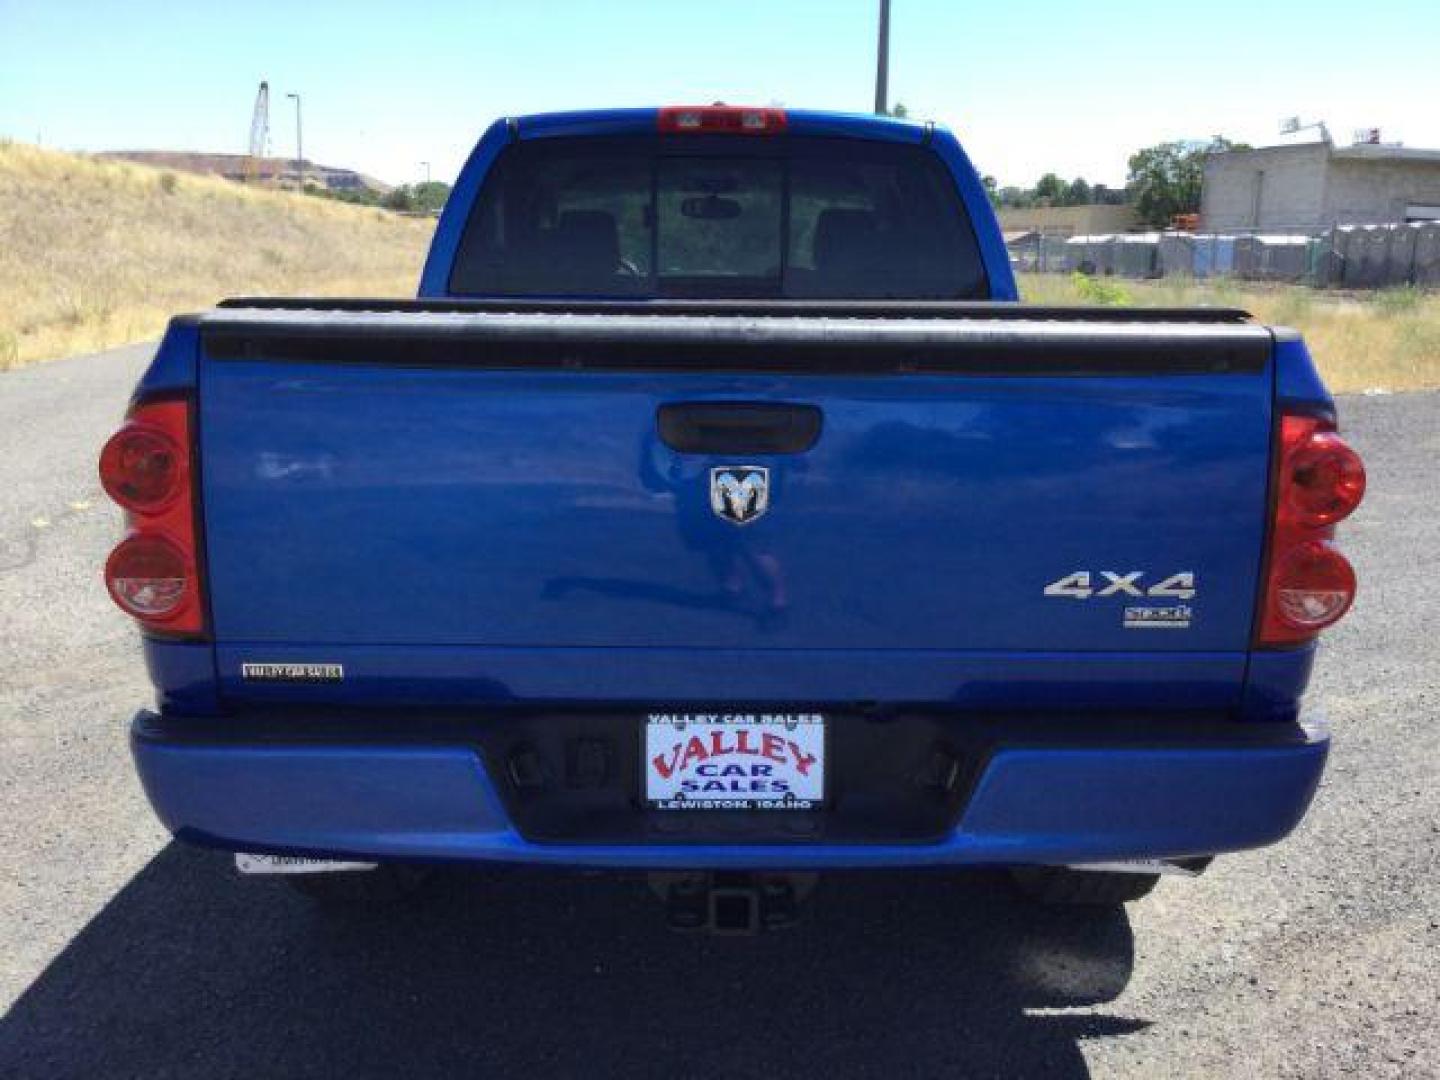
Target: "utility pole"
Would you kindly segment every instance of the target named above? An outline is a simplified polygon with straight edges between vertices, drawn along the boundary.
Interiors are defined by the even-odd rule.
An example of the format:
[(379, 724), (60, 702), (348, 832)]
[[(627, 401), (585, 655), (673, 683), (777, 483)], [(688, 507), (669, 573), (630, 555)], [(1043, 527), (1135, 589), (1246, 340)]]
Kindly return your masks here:
[(888, 98), (888, 64), (890, 9), (890, 0), (880, 0), (875, 98), (875, 114), (882, 115), (887, 114)]
[(301, 96), (297, 93), (287, 93), (286, 97), (295, 100), (296, 122), (296, 158), (297, 190), (303, 191), (304, 187), (303, 164), (304, 159), (303, 154), (301, 111)]
[(427, 161), (423, 161), (419, 163), (425, 169), (425, 184), (428, 185), (431, 183), (431, 164)]

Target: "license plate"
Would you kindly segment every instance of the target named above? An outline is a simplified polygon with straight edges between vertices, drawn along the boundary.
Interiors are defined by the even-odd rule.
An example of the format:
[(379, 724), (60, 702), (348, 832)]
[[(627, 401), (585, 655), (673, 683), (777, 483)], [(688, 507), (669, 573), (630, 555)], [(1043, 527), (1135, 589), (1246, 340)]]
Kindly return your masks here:
[(816, 713), (653, 713), (646, 717), (643, 744), (645, 758), (643, 768), (645, 800), (652, 808), (670, 810), (814, 810), (823, 804), (826, 739), (826, 718)]

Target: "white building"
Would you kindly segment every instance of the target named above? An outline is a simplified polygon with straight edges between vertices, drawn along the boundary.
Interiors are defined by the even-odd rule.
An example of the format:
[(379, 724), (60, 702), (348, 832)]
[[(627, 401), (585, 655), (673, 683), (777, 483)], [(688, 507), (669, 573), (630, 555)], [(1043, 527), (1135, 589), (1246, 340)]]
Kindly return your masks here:
[(1206, 160), (1200, 224), (1201, 231), (1260, 230), (1275, 232), (1320, 232), (1337, 225), (1402, 223), (1409, 221), (1440, 220), (1440, 151), (1371, 144), (1337, 147), (1327, 141), (1212, 154)]

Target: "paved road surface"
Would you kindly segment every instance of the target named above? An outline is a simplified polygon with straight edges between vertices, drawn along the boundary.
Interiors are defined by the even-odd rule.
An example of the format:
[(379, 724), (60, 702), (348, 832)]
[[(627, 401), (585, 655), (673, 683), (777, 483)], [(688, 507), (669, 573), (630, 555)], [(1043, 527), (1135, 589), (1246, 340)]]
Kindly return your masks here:
[(1327, 648), (1316, 684), (1339, 733), (1331, 769), (1311, 816), (1287, 844), (1222, 860), (1199, 882), (1169, 882), (1130, 912), (1084, 917), (1017, 908), (995, 875), (835, 876), (825, 882), (808, 925), (752, 941), (668, 935), (637, 879), (522, 870), (457, 874), (397, 920), (326, 921), (280, 885), (235, 881), (224, 858), (171, 845), (146, 810), (123, 749), (126, 715), (147, 696), (130, 630), (104, 597), (97, 571), (119, 524), (94, 481), (93, 453), (116, 420), (148, 350), (134, 347), (0, 376), (0, 587), (4, 656), (0, 666), (0, 1000), (10, 1005), (0, 1030), (0, 1077), (396, 1075), (855, 1076), (957, 1075), (1440, 1076), (1440, 636), (1436, 630), (1440, 540), (1440, 394), (1345, 400), (1343, 418), (1371, 467), (1372, 493), (1345, 538), (1362, 576), (1364, 599)]

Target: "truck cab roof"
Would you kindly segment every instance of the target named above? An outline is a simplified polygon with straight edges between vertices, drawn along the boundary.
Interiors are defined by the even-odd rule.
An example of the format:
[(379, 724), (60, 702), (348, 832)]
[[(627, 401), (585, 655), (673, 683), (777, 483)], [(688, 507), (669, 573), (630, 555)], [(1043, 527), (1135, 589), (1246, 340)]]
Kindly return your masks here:
[[(919, 143), (941, 128), (930, 122), (851, 112), (764, 107), (717, 105), (692, 107), (694, 112), (765, 113), (783, 118), (780, 130), (787, 134), (844, 137), (870, 140)], [(655, 132), (662, 114), (693, 110), (687, 106), (650, 107), (562, 111), (521, 115), (500, 122), (512, 126), (517, 138), (574, 137), (603, 135), (648, 134)]]
[[(830, 163), (812, 170), (821, 177), (843, 171), (844, 158), (834, 146), (843, 140), (872, 146), (871, 157), (913, 161), (909, 186), (872, 177), (854, 186), (871, 190), (832, 200), (822, 230), (819, 219), (804, 218), (792, 229), (790, 174), (747, 178), (740, 183), (759, 206), (767, 201), (766, 183), (779, 192), (776, 222), (787, 237), (769, 257), (758, 255), (749, 280), (726, 283), (711, 274), (660, 266), (664, 253), (652, 244), (661, 203), (658, 180), (632, 183), (634, 192), (650, 187), (657, 197), (629, 227), (630, 244), (621, 261), (644, 272), (649, 282), (619, 282), (618, 295), (742, 296), (1017, 300), (1018, 295), (1007, 251), (980, 178), (951, 132), (934, 124), (870, 115), (763, 107), (715, 105), (592, 110), (527, 115), (497, 120), (483, 135), (460, 174), (440, 220), (421, 280), (421, 298), (500, 295), (611, 296), (613, 282), (593, 282), (580, 270), (576, 279), (549, 281), (550, 274), (614, 247), (614, 224), (597, 216), (593, 192), (532, 214), (522, 225), (537, 241), (522, 257), (538, 267), (538, 275), (515, 281), (475, 272), (478, 224), (488, 213), (493, 224), (508, 212), (496, 188), (537, 144), (564, 141), (603, 147), (610, 140), (648, 140), (650, 148), (633, 147), (632, 169), (644, 169), (643, 157), (676, 159), (692, 153), (723, 154), (738, 161), (809, 154), (830, 157)], [(873, 211), (887, 191), (892, 212), (866, 219), (844, 212), (849, 204)], [(853, 268), (866, 265), (887, 267), (889, 279), (856, 282)], [(908, 266), (898, 253), (923, 250), (930, 243), (929, 265)], [(809, 273), (832, 247), (839, 273)], [(670, 194), (705, 194), (679, 176), (670, 178)], [(504, 242), (490, 245), (489, 264), (505, 263)], [(921, 192), (916, 170), (935, 173), (929, 191)], [(947, 251), (961, 263), (939, 268), (933, 262)], [(539, 174), (556, 176), (554, 163), (536, 166)], [(671, 224), (679, 223), (679, 205), (668, 206)], [(522, 192), (535, 186), (529, 177), (516, 183)], [(615, 218), (618, 208), (612, 204), (601, 211)]]

